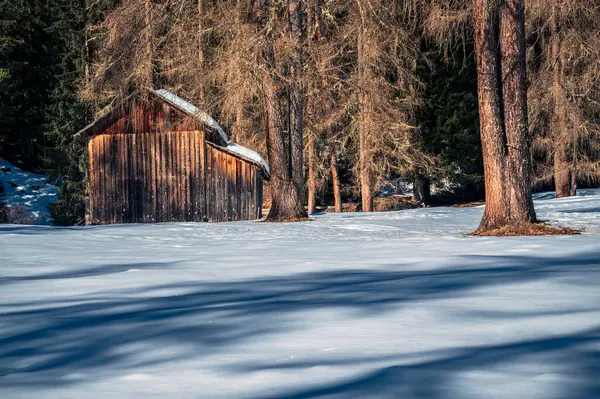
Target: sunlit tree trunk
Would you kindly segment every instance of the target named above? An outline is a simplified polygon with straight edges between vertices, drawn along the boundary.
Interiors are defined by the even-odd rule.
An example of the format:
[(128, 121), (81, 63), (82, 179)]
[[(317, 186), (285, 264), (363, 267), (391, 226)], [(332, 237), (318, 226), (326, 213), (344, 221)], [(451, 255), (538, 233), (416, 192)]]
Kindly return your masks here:
[(358, 46), (357, 59), (357, 63), (359, 78), (358, 98), (359, 112), (358, 134), (359, 136), (359, 168), (361, 189), (362, 209), (363, 212), (373, 212), (373, 198), (371, 176), (371, 164), (368, 127), (369, 123), (369, 95), (365, 89), (366, 85), (367, 62), (365, 58), (365, 27), (362, 23), (358, 33), (357, 48)]
[(569, 196), (569, 168), (567, 160), (567, 128), (566, 99), (563, 87), (565, 60), (561, 54), (560, 9), (560, 5), (557, 1), (553, 8), (551, 23), (552, 43), (553, 86), (554, 106), (554, 118), (556, 118), (553, 135), (554, 155), (554, 177), (556, 196), (560, 198)]
[(486, 207), (478, 232), (483, 233), (493, 229), (510, 225), (518, 225), (535, 221), (535, 213), (532, 202), (529, 157), (529, 138), (527, 120), (525, 57), (524, 26), (524, 9), (523, 0), (504, 0), (501, 5), (496, 0), (474, 0), (474, 17), (478, 80), (478, 91), (480, 122), (484, 167), (486, 195)]
[(317, 177), (315, 161), (315, 139), (311, 131), (308, 136), (308, 143), (307, 147), (308, 157), (308, 177), (307, 181), (308, 189), (308, 214), (314, 214), (316, 211), (316, 195)]
[(334, 196), (334, 202), (335, 212), (340, 213), (342, 212), (342, 202), (340, 186), (340, 181), (338, 169), (337, 164), (337, 158), (336, 151), (332, 149), (330, 156), (331, 171)]
[(508, 161), (507, 185), (509, 189), (510, 201), (509, 211), (511, 224), (519, 224), (536, 220), (532, 196), (531, 166), (530, 152), (531, 138), (529, 133), (527, 101), (526, 50), (525, 41), (525, 9), (524, 0), (504, 0), (501, 7), (501, 18), (500, 43), (503, 84), (503, 95), (505, 130), (507, 139)]

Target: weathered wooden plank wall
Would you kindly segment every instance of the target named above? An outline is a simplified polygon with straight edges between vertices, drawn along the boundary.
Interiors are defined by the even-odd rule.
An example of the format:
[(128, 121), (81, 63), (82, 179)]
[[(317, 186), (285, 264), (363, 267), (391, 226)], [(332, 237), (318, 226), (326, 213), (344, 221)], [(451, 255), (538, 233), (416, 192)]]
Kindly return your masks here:
[[(211, 143), (207, 143), (206, 150), (206, 181), (208, 212), (207, 216), (209, 221), (216, 222), (246, 220), (255, 220), (262, 217), (262, 202), (251, 203), (248, 199), (255, 196), (258, 191), (262, 192), (262, 176), (257, 165), (253, 164), (223, 150)], [(260, 180), (253, 180), (253, 176), (260, 176)], [(257, 187), (258, 182), (261, 186)]]
[(88, 145), (89, 157), (89, 185), (90, 195), (88, 219), (91, 224), (135, 223), (181, 221), (210, 221), (215, 222), (259, 219), (262, 215), (262, 176), (259, 167), (205, 140), (205, 134), (200, 131), (174, 131), (149, 133), (115, 133), (98, 135), (91, 138)]

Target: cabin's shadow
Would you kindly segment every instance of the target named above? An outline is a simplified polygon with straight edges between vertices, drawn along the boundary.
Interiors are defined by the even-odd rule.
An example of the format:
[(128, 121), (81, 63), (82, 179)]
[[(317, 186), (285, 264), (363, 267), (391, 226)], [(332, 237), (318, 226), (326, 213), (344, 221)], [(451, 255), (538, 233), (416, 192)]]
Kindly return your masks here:
[[(457, 257), (455, 266), (428, 271), (413, 270), (407, 265), (386, 266), (378, 270), (347, 270), (289, 275), (282, 277), (211, 283), (201, 281), (123, 289), (107, 290), (83, 297), (60, 297), (54, 301), (13, 303), (0, 307), (0, 386), (49, 386), (74, 382), (58, 377), (74, 373), (90, 376), (105, 366), (113, 370), (132, 370), (148, 365), (184, 359), (213, 356), (232, 344), (252, 338), (268, 339), (268, 333), (284, 333), (299, 326), (288, 322), (297, 312), (323, 308), (352, 308), (357, 318), (420, 301), (467, 296), (472, 289), (565, 276), (586, 280), (587, 284), (600, 284), (600, 254), (592, 253), (575, 257), (553, 258), (482, 256)], [(495, 364), (511, 358), (556, 350), (562, 351), (579, 371), (582, 392), (598, 393), (595, 373), (600, 369), (597, 352), (580, 348), (585, 344), (599, 344), (599, 331), (595, 330), (560, 337), (552, 336), (505, 345), (463, 349), (451, 348), (437, 355), (438, 360), (408, 365), (386, 367), (350, 381), (305, 391), (293, 387), (281, 397), (296, 398), (316, 398), (336, 394), (345, 398), (382, 397), (444, 397), (444, 376), (458, 370)], [(71, 279), (117, 273), (131, 269), (144, 269), (143, 264), (107, 265), (59, 275), (15, 276), (4, 284), (56, 278)], [(277, 367), (310, 367), (295, 363), (271, 365), (258, 363), (235, 366), (229, 372), (243, 373), (252, 370)], [(600, 311), (599, 303), (582, 303), (581, 312)], [(152, 351), (165, 346), (186, 349), (178, 351)], [(349, 359), (348, 364), (364, 362), (364, 359)], [(521, 316), (507, 314), (499, 316), (508, 319)], [(316, 364), (327, 363), (328, 359), (321, 359)], [(160, 264), (146, 265), (156, 269)], [(177, 267), (169, 263), (161, 267)]]

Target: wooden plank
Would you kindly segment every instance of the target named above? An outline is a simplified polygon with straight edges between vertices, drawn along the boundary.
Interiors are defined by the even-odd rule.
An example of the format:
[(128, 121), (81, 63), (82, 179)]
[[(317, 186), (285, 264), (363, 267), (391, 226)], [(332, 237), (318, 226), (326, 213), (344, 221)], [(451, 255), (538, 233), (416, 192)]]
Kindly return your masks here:
[(241, 220), (241, 198), (242, 178), (241, 174), (242, 162), (239, 158), (235, 158), (236, 169), (235, 174), (235, 220), (237, 221)]
[(249, 190), (250, 194), (250, 208), (249, 219), (251, 220), (255, 220), (256, 218), (256, 185), (257, 187), (256, 180), (256, 167), (253, 165), (250, 166), (251, 172), (251, 189)]
[(185, 211), (185, 221), (193, 221), (193, 211), (191, 179), (192, 174), (191, 157), (191, 151), (190, 139), (191, 135), (189, 131), (183, 132), (184, 143), (183, 147), (184, 167), (185, 175), (184, 173), (185, 195), (186, 206)]
[(124, 210), (123, 215), (123, 223), (131, 223), (130, 206), (131, 203), (129, 187), (129, 176), (130, 172), (129, 163), (129, 134), (122, 134), (121, 139), (122, 165), (123, 171), (122, 175), (124, 192), (122, 196), (122, 202)]
[(166, 186), (167, 200), (165, 204), (166, 210), (166, 221), (173, 221), (172, 204), (174, 200), (173, 185), (173, 179), (172, 172), (173, 174), (172, 161), (172, 133), (166, 133), (166, 144), (162, 146), (165, 151), (164, 159), (165, 161), (165, 182)]
[(139, 223), (137, 203), (137, 155), (137, 140), (138, 134), (129, 134), (130, 138), (129, 147), (129, 179), (130, 201), (131, 201), (129, 205), (131, 209), (131, 223)]
[(107, 142), (108, 174), (109, 179), (108, 190), (108, 209), (110, 217), (108, 222), (113, 225), (116, 221), (116, 208), (115, 204), (116, 194), (116, 174), (114, 158), (114, 154), (115, 150), (114, 145), (114, 136), (112, 135), (107, 138)]
[(204, 170), (205, 172), (205, 180), (204, 178), (205, 186), (205, 208), (207, 220), (212, 222), (211, 205), (212, 204), (211, 199), (211, 195), (212, 185), (211, 181), (212, 159), (212, 155), (211, 148), (207, 145), (205, 145), (205, 164), (206, 166)]
[(227, 192), (226, 199), (227, 207), (226, 205), (227, 211), (227, 221), (233, 221), (233, 197), (235, 194), (235, 187), (233, 183), (233, 180), (231, 176), (234, 172), (233, 165), (233, 157), (229, 156), (230, 155), (225, 154), (226, 168), (226, 188)]
[(212, 178), (214, 182), (215, 192), (214, 190), (213, 205), (215, 218), (215, 222), (220, 222), (220, 212), (221, 208), (220, 197), (220, 183), (219, 179), (220, 167), (220, 154), (214, 147), (212, 150), (213, 159), (213, 163)]
[(107, 200), (106, 202), (107, 184), (106, 177), (108, 166), (107, 164), (105, 143), (106, 135), (101, 135), (97, 136), (98, 152), (98, 160), (100, 165), (99, 170), (101, 175), (98, 181), (98, 193), (100, 213), (99, 217), (100, 219), (99, 224), (107, 224)]
[(222, 209), (221, 192), (221, 178), (220, 180), (221, 172), (221, 153), (217, 150), (213, 148), (213, 157), (214, 161), (213, 176), (215, 183), (215, 196), (214, 200), (215, 214), (215, 222), (221, 222)]
[(128, 194), (128, 178), (127, 155), (128, 148), (127, 143), (128, 135), (120, 134), (118, 139), (119, 143), (120, 161), (120, 168), (121, 190), (120, 201), (121, 223), (129, 223), (128, 216), (129, 201)]
[(253, 187), (252, 172), (253, 168), (251, 164), (247, 163), (245, 163), (247, 172), (247, 182), (248, 186), (246, 192), (246, 197), (247, 215), (246, 220), (252, 220), (251, 196), (252, 189)]
[(208, 221), (207, 202), (207, 192), (206, 188), (207, 184), (206, 179), (206, 150), (205, 137), (203, 132), (196, 131), (197, 144), (197, 148), (200, 152), (199, 156), (199, 160), (200, 164), (198, 169), (199, 175), (198, 179), (201, 186), (199, 196), (200, 194), (200, 204), (201, 220), (205, 220)]
[(94, 156), (93, 139), (89, 139), (87, 144), (88, 150), (88, 168), (87, 177), (88, 199), (86, 210), (86, 224), (93, 224), (94, 210), (94, 200), (95, 194), (93, 190), (95, 181), (95, 177), (94, 174), (96, 167), (95, 168)]
[(227, 185), (227, 154), (219, 150), (220, 158), (220, 175), (219, 175), (221, 195), (220, 201), (221, 203), (221, 213), (220, 222), (227, 222), (227, 198), (228, 194)]
[(246, 196), (245, 194), (248, 188), (247, 182), (246, 167), (246, 162), (242, 160), (242, 171), (241, 175), (242, 181), (242, 185), (240, 193), (241, 201), (241, 209), (240, 220), (246, 220), (247, 218), (247, 211)]
[(181, 145), (182, 175), (182, 180), (183, 218), (184, 221), (190, 221), (190, 213), (189, 180), (189, 145), (188, 136), (187, 132), (181, 132), (180, 135), (182, 143)]
[(172, 136), (173, 144), (173, 168), (174, 186), (175, 198), (173, 210), (173, 217), (174, 221), (181, 221), (181, 208), (182, 204), (181, 195), (180, 168), (180, 160), (179, 162), (180, 151), (179, 144), (180, 146), (179, 134), (173, 132)]
[(157, 141), (159, 133), (149, 133), (150, 139), (151, 173), (151, 177), (150, 184), (151, 182), (152, 206), (152, 212), (151, 214), (153, 223), (159, 221), (158, 202), (158, 196), (159, 194), (157, 184), (158, 179), (157, 164), (157, 152), (158, 145)]
[(257, 194), (258, 192), (257, 199), (257, 219), (262, 219), (263, 215), (262, 214), (263, 190), (264, 184), (262, 173), (259, 173), (258, 175)]
[(167, 213), (168, 195), (167, 172), (166, 154), (167, 148), (167, 140), (166, 133), (162, 133), (157, 135), (158, 139), (158, 153), (160, 174), (159, 176), (158, 187), (160, 191), (159, 196), (160, 203), (159, 206), (159, 213), (160, 217), (159, 222), (164, 222), (168, 220)]
[(196, 221), (196, 213), (195, 190), (195, 173), (197, 165), (197, 161), (195, 159), (196, 148), (195, 147), (195, 133), (188, 130), (187, 135), (187, 150), (188, 174), (187, 179), (189, 190), (189, 221)]
[(149, 213), (148, 200), (147, 175), (147, 161), (148, 157), (147, 134), (141, 133), (139, 134), (140, 142), (140, 182), (140, 189), (141, 193), (140, 197), (142, 206), (141, 208), (142, 214), (142, 222), (146, 223), (150, 221), (148, 217)]

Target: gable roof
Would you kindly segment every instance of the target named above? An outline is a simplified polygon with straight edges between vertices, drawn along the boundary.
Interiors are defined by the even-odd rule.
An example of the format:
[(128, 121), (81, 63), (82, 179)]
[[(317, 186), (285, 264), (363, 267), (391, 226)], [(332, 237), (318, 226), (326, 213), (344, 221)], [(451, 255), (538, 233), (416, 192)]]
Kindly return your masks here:
[[(219, 142), (217, 145), (222, 149), (249, 162), (254, 163), (261, 167), (264, 173), (266, 179), (270, 179), (270, 171), (268, 163), (261, 155), (254, 151), (235, 143), (231, 142), (223, 128), (208, 114), (182, 98), (171, 92), (165, 89), (155, 90), (147, 87), (147, 91), (162, 101), (167, 103), (176, 109), (216, 132), (215, 136)], [(75, 134), (75, 137), (87, 135), (89, 131), (109, 117), (120, 107), (129, 101), (139, 93), (134, 93), (124, 99), (117, 105), (109, 109), (84, 128)]]

